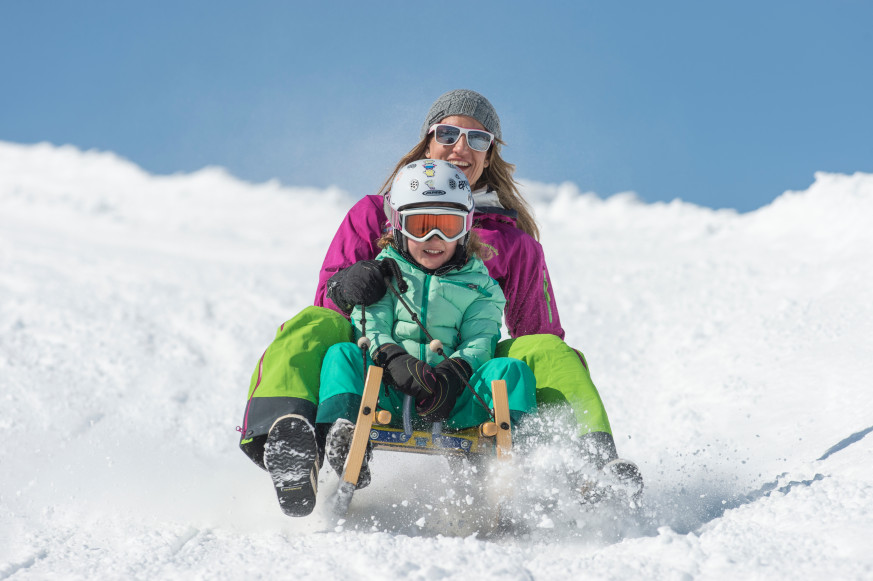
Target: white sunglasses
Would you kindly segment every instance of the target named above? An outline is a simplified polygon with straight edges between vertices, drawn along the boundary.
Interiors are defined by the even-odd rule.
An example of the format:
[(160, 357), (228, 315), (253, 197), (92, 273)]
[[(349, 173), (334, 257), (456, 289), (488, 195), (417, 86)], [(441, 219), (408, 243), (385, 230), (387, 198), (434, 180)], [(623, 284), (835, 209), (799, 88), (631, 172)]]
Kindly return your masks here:
[(427, 134), (434, 133), (436, 142), (443, 145), (453, 145), (459, 141), (461, 135), (466, 136), (467, 144), (471, 149), (478, 151), (487, 151), (491, 145), (495, 137), (492, 133), (483, 130), (467, 128), (463, 128), (448, 124), (438, 123), (431, 126)]

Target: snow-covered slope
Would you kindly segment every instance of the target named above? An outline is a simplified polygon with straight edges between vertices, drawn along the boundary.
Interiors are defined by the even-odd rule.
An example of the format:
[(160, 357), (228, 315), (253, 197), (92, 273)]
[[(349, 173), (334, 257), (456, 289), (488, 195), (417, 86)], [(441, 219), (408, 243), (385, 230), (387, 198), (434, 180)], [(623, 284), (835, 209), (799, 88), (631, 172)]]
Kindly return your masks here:
[[(321, 509), (307, 519), (289, 520), (278, 509), (268, 477), (236, 449), (249, 374), (279, 324), (310, 303), (324, 250), (353, 197), (343, 192), (247, 184), (214, 167), (188, 175), (154, 176), (111, 154), (47, 145), (25, 146), (0, 142), (0, 430), (0, 579), (95, 578), (554, 579), (873, 579), (873, 396), (873, 175), (817, 174), (808, 191), (784, 193), (770, 205), (750, 214), (711, 210), (682, 203), (644, 205), (628, 194), (602, 200), (571, 185), (522, 184), (536, 208), (568, 343), (584, 350), (607, 407), (621, 454), (638, 462), (648, 481), (643, 514), (612, 520), (605, 514), (573, 526), (546, 520), (529, 534), (491, 540), (450, 525), (439, 505), (457, 484), (441, 477), (444, 460), (382, 453), (374, 461), (374, 485), (356, 495), (351, 515), (341, 523)], [(336, 483), (336, 474), (323, 473), (321, 499)]]

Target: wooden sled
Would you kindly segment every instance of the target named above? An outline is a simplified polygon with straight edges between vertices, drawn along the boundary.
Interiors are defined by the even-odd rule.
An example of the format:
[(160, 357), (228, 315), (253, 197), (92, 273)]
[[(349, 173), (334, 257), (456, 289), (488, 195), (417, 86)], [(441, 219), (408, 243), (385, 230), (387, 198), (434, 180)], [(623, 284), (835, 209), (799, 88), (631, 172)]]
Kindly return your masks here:
[(403, 452), (444, 455), (469, 458), (474, 455), (507, 459), (511, 454), (512, 444), (506, 382), (502, 380), (494, 380), (491, 385), (495, 420), (486, 422), (478, 427), (444, 434), (437, 423), (432, 432), (412, 430), (409, 418), (409, 405), (405, 406), (404, 429), (385, 427), (391, 420), (391, 412), (376, 410), (383, 371), (380, 367), (370, 365), (348, 458), (334, 499), (334, 512), (340, 516), (345, 515), (355, 491), (368, 442), (372, 444), (374, 450), (382, 449)]

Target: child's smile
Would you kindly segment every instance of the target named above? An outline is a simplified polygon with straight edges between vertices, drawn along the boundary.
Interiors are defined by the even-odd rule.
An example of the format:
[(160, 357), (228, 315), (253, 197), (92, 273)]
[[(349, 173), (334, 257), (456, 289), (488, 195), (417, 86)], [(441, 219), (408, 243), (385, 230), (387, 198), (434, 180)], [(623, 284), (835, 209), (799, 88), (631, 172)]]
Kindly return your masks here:
[(458, 241), (447, 242), (437, 235), (434, 235), (424, 242), (417, 242), (408, 238), (408, 243), (409, 251), (414, 260), (423, 267), (430, 270), (434, 270), (442, 266), (451, 259), (455, 252)]

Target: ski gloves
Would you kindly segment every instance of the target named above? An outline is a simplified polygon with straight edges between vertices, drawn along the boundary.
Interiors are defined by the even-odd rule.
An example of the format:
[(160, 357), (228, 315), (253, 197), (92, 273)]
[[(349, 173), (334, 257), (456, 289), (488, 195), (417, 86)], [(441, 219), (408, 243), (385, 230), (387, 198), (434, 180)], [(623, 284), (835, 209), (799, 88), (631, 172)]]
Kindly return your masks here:
[(386, 279), (394, 275), (400, 281), (399, 268), (394, 260), (389, 257), (382, 260), (361, 260), (344, 269), (337, 272), (327, 282), (327, 297), (334, 301), (346, 314), (350, 314), (355, 305), (369, 306), (381, 299), (387, 291), (387, 284)]
[(471, 366), (465, 360), (458, 358), (447, 358), (436, 366), (432, 366), (407, 353), (403, 348), (395, 344), (387, 344), (380, 347), (375, 354), (374, 362), (384, 369), (383, 381), (405, 394), (412, 396), (415, 401), (417, 414), (427, 421), (434, 422), (442, 421), (448, 418), (457, 400), (473, 373)]

